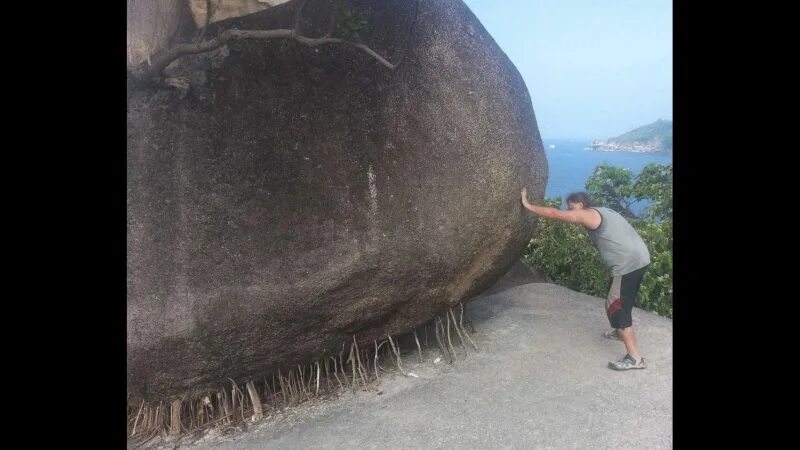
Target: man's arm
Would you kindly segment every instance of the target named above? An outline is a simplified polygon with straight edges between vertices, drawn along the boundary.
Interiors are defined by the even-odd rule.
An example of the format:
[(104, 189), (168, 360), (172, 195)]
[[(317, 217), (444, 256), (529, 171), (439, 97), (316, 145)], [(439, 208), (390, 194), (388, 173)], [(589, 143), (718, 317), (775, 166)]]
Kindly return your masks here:
[(527, 189), (523, 188), (521, 195), (522, 195), (522, 202), (525, 208), (540, 216), (550, 219), (587, 226), (586, 225), (589, 218), (586, 210), (573, 210), (563, 211), (555, 208), (535, 205), (528, 202), (527, 197)]

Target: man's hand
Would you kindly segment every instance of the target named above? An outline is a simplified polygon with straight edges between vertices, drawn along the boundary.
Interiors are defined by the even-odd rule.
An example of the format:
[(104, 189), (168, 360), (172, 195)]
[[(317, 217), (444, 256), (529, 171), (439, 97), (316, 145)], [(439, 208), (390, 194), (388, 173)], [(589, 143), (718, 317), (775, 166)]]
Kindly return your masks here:
[(527, 189), (523, 188), (521, 192), (522, 202), (525, 208), (537, 215), (548, 219), (552, 219), (574, 224), (578, 224), (592, 230), (597, 229), (601, 222), (600, 213), (593, 209), (581, 209), (562, 211), (559, 209), (547, 206), (539, 206), (529, 203), (527, 199)]
[(522, 202), (524, 206), (528, 209), (530, 209), (530, 204), (527, 200), (527, 188), (523, 188), (521, 192)]

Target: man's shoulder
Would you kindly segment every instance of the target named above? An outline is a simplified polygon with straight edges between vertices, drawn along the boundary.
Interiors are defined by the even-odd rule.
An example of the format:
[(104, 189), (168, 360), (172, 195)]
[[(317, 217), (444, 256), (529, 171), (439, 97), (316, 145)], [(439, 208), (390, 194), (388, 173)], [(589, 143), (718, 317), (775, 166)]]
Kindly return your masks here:
[(607, 209), (608, 208), (598, 207), (590, 207), (583, 210), (586, 212), (587, 216), (594, 217), (598, 217), (602, 218), (603, 214), (605, 214)]
[(603, 217), (602, 213), (598, 209), (594, 207), (584, 208), (583, 213), (584, 217), (583, 224), (587, 229), (592, 230), (597, 230), (602, 223)]
[(599, 206), (601, 207), (593, 207), (589, 209), (594, 209), (599, 214), (602, 216), (612, 216), (623, 217), (618, 212), (612, 209), (605, 207)]

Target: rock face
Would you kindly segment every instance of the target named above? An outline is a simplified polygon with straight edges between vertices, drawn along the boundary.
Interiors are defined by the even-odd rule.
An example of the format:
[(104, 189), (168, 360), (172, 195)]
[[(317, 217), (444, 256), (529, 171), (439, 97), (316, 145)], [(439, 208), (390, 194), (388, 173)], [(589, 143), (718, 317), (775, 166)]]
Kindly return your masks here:
[(172, 42), (186, 40), (195, 30), (192, 13), (189, 3), (184, 0), (127, 0), (127, 59), (129, 66), (136, 66), (147, 60), (152, 55), (159, 51), (165, 49)]
[(211, 11), (211, 23), (233, 17), (237, 17), (261, 11), (270, 7), (278, 5), (289, 1), (287, 0), (212, 0), (189, 0), (189, 1), (196, 26), (201, 27), (205, 25), (208, 20), (209, 6)]
[[(128, 82), (128, 390), (131, 398), (156, 399), (198, 391), (261, 374), (336, 352), (355, 335), (360, 344), (409, 330), (494, 283), (518, 257), (533, 230), (533, 216), (521, 207), (520, 189), (527, 185), (532, 200), (542, 199), (549, 171), (528, 93), (520, 74), (461, 0), (349, 1), (350, 7), (368, 17), (359, 39), (399, 67), (390, 70), (357, 48), (342, 46), (306, 47), (291, 41), (238, 41), (216, 51), (177, 60), (166, 75), (188, 79), (189, 90), (156, 89)], [(297, 2), (212, 25), (209, 36), (225, 28), (254, 29), (293, 28)], [(336, 13), (329, 2), (311, 0), (301, 14), (302, 34), (317, 37), (326, 34)]]

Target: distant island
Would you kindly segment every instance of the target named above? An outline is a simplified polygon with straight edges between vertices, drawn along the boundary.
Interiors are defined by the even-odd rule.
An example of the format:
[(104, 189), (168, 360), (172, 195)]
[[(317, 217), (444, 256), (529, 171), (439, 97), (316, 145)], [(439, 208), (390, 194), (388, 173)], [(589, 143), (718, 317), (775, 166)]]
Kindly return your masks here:
[(595, 150), (604, 151), (619, 151), (644, 153), (667, 152), (672, 152), (672, 134), (673, 126), (672, 121), (668, 120), (659, 119), (650, 124), (635, 129), (622, 135), (605, 140), (597, 140), (593, 141), (591, 148)]

